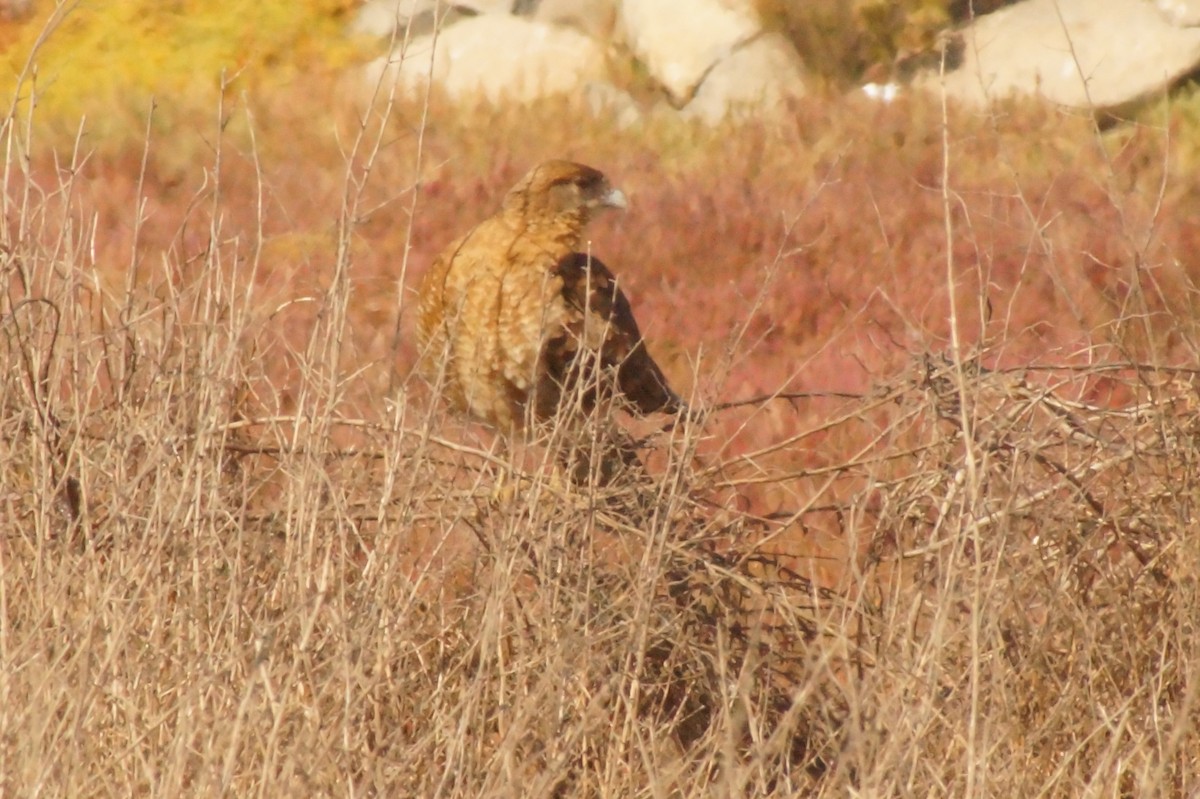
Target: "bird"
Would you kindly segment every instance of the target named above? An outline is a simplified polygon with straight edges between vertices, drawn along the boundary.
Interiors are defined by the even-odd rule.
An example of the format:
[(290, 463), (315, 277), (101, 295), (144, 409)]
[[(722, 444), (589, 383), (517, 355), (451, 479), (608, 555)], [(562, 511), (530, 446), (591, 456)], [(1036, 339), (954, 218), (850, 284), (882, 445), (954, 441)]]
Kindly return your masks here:
[(596, 168), (557, 158), (535, 166), (506, 193), (498, 211), (452, 242), (434, 261), (417, 289), (418, 369), (455, 412), (485, 423), (509, 438), (544, 421), (593, 414), (609, 399), (638, 414), (681, 412), (685, 405), (647, 349), (627, 298), (610, 268), (589, 252), (584, 236), (588, 223), (602, 211), (627, 208), (627, 196)]

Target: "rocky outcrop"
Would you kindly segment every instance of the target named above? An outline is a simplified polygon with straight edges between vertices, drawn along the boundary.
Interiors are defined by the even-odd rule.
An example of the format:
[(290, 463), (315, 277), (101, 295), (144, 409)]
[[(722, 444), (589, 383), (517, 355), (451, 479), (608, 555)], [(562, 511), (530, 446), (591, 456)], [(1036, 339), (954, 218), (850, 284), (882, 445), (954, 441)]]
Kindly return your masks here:
[(1182, 27), (1200, 26), (1200, 0), (1155, 0), (1155, 5), (1171, 24)]
[(768, 33), (747, 42), (711, 67), (689, 103), (683, 109), (685, 116), (712, 124), (718, 124), (725, 120), (754, 116), (779, 110), (787, 98), (802, 95), (804, 86), (803, 67), (792, 45), (780, 34)]
[[(1193, 19), (1193, 3), (1140, 0), (1027, 0), (979, 18), (960, 32), (953, 48), (961, 54), (961, 66), (945, 76), (944, 85), (949, 97), (977, 105), (1018, 94), (1036, 95), (1065, 106), (1095, 110), (1113, 110), (1161, 92), (1200, 65), (1200, 29), (1177, 21)], [(942, 83), (937, 74), (926, 74), (916, 84), (936, 91)]]
[(436, 34), (428, 34), (411, 40), (391, 55), (377, 60), (368, 66), (367, 79), (373, 87), (382, 79), (395, 79), (402, 93), (419, 94), (431, 81), (452, 99), (462, 101), (527, 102), (543, 97), (579, 91), (587, 83), (602, 79), (607, 72), (604, 52), (596, 41), (573, 29), (507, 15), (491, 14), (472, 17), (446, 27)]
[(716, 125), (730, 118), (752, 117), (777, 110), (785, 98), (804, 93), (803, 66), (791, 43), (779, 34), (765, 33), (752, 6), (745, 0), (623, 0), (618, 18), (618, 32), (631, 52), (643, 65), (685, 117)]
[[(567, 94), (578, 97), (596, 116), (611, 117), (619, 127), (637, 123), (647, 113), (665, 113), (715, 124), (732, 117), (743, 118), (778, 109), (783, 99), (803, 92), (804, 82), (800, 58), (784, 37), (765, 33), (750, 0), (414, 0), (368, 0), (351, 27), (357, 33), (396, 38), (395, 52), (370, 64), (366, 73), (370, 88), (392, 79), (402, 93), (420, 94), (431, 81), (455, 101), (528, 102), (548, 95)], [(641, 109), (630, 95), (612, 85), (611, 66), (627, 74), (633, 61), (641, 65), (666, 96), (661, 109)]]
[(355, 34), (389, 38), (395, 34), (398, 40), (425, 35), (467, 17), (490, 13), (509, 13), (512, 9), (512, 0), (458, 0), (454, 3), (443, 0), (367, 0), (359, 10), (350, 26), (350, 32)]
[(583, 96), (586, 107), (594, 118), (608, 120), (618, 129), (627, 128), (641, 121), (643, 115), (635, 99), (628, 93), (609, 83), (603, 82), (591, 82), (584, 87)]
[(716, 63), (727, 57), (739, 46), (761, 32), (761, 25), (751, 9), (740, 4), (734, 5), (718, 0), (622, 0), (618, 17), (619, 31), (629, 49), (678, 105), (686, 102)]
[[(369, 87), (394, 79), (403, 93), (420, 93), (431, 81), (456, 102), (530, 102), (549, 95), (572, 95), (594, 114), (624, 127), (663, 114), (712, 124), (770, 114), (805, 92), (806, 78), (801, 56), (784, 36), (764, 30), (753, 0), (366, 0), (351, 30), (397, 41), (395, 53), (368, 66)], [(1161, 92), (1200, 66), (1200, 0), (1021, 0), (979, 17), (946, 37), (948, 73), (927, 72), (912, 81), (916, 87), (940, 91), (963, 103), (984, 104), (1013, 95), (1035, 95), (1065, 106), (1114, 111)], [(631, 74), (645, 75), (662, 99), (648, 107), (614, 85)], [(885, 85), (885, 100), (895, 87)]]

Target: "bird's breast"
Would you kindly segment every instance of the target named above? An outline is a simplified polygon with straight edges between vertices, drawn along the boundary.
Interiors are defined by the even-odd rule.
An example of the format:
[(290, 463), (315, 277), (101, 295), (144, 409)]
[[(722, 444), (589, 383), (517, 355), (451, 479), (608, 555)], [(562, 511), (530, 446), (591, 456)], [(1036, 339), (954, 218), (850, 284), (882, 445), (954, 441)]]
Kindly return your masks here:
[(506, 378), (523, 390), (528, 390), (535, 382), (541, 348), (548, 335), (562, 326), (565, 316), (561, 279), (544, 269), (522, 269), (506, 273), (501, 292), (498, 330), (500, 351), (503, 357), (503, 373)]

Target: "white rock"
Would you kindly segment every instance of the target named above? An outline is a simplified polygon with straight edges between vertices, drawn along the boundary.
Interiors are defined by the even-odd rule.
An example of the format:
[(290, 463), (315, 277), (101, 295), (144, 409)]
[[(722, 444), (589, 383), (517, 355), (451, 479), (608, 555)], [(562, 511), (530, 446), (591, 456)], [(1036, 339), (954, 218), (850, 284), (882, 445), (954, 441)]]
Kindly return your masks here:
[[(945, 78), (946, 93), (958, 99), (981, 104), (1013, 94), (1036, 94), (1061, 105), (1080, 108), (1112, 109), (1162, 90), (1200, 64), (1200, 29), (1173, 27), (1153, 4), (1144, 0), (1027, 0), (979, 18), (962, 32), (963, 65)], [(929, 73), (914, 83), (937, 91), (940, 77)]]
[(773, 112), (789, 97), (801, 96), (805, 91), (803, 66), (791, 43), (780, 34), (768, 33), (749, 41), (713, 66), (698, 88), (693, 98), (684, 108), (684, 116), (701, 120), (710, 124), (717, 124), (728, 117), (751, 117)]
[(1171, 24), (1182, 27), (1200, 26), (1200, 0), (1155, 0), (1155, 5)]
[(880, 102), (884, 104), (890, 104), (900, 95), (901, 89), (899, 84), (892, 82), (882, 84), (873, 82), (869, 82), (861, 87), (862, 93), (869, 99)]
[(454, 100), (485, 99), (495, 103), (505, 100), (528, 102), (541, 97), (578, 91), (589, 81), (602, 79), (606, 72), (604, 53), (598, 43), (576, 31), (531, 20), (504, 15), (483, 15), (463, 20), (442, 30), (438, 36), (426, 35), (413, 40), (399, 52), (368, 64), (366, 77), (372, 88), (381, 77), (397, 80), (401, 93), (420, 94), (430, 78)]
[(636, 100), (629, 93), (609, 83), (596, 81), (583, 86), (583, 99), (593, 118), (609, 120), (617, 129), (623, 129), (638, 123), (642, 117), (642, 113)]
[(760, 32), (761, 24), (749, 3), (736, 0), (622, 0), (618, 14), (618, 27), (631, 51), (643, 62), (653, 78), (663, 86), (677, 103), (685, 103), (713, 65)]
[(350, 33), (388, 38), (396, 31), (414, 36), (430, 32), (440, 23), (449, 24), (467, 15), (490, 13), (509, 13), (513, 0), (409, 0), (367, 0), (359, 9), (349, 27)]

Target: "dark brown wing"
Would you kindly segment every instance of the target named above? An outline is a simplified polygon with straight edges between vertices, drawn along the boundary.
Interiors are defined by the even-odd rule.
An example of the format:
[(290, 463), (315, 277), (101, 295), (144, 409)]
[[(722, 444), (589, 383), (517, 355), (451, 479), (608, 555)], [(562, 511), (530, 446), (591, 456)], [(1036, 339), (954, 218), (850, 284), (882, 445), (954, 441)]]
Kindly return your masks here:
[(683, 402), (670, 388), (666, 378), (647, 350), (627, 299), (610, 270), (599, 260), (582, 253), (572, 253), (559, 262), (554, 272), (563, 282), (562, 294), (569, 314), (562, 333), (551, 336), (543, 348), (544, 379), (538, 390), (537, 411), (542, 417), (553, 413), (560, 396), (577, 388), (580, 378), (589, 382), (579, 394), (589, 411), (615, 375), (616, 387), (633, 408), (644, 414), (660, 411), (671, 413), (682, 410)]

